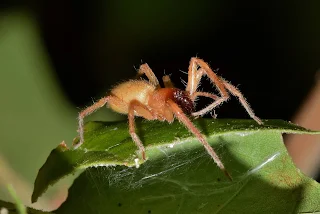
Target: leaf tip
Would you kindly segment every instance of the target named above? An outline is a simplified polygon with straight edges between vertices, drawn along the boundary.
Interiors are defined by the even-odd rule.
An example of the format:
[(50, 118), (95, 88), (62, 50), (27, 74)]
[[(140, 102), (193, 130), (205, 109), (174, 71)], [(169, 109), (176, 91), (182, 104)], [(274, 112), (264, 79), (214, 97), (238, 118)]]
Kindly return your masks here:
[(59, 144), (58, 148), (64, 150), (69, 150), (68, 146), (67, 145), (64, 140)]
[(33, 203), (37, 202), (39, 195), (38, 197), (38, 193), (37, 195), (34, 191), (31, 197), (31, 203)]

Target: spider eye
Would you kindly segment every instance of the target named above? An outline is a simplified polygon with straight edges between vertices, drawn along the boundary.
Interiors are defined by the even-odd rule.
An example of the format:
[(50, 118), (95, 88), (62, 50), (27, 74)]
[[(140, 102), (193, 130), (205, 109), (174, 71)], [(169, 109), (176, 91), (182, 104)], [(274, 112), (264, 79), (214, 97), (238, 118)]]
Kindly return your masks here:
[(190, 115), (195, 109), (194, 104), (190, 98), (189, 94), (182, 90), (178, 89), (174, 91), (173, 95), (175, 103), (177, 103), (181, 109), (182, 109), (185, 114)]

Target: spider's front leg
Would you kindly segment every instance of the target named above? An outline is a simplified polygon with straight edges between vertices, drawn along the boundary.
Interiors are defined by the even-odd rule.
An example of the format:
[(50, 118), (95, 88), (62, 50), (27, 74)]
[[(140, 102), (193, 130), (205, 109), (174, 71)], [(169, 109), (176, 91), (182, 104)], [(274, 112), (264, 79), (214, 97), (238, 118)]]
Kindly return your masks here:
[(254, 119), (258, 124), (262, 125), (263, 123), (260, 118), (255, 115), (252, 109), (249, 104), (244, 97), (240, 91), (234, 86), (226, 81), (224, 81), (224, 84), (230, 93), (235, 96), (238, 97), (239, 100), (242, 105), (246, 110), (250, 117)]
[[(192, 113), (193, 116), (198, 117), (203, 115), (209, 112), (216, 107), (229, 99), (229, 95), (222, 81), (203, 60), (193, 57), (190, 61), (188, 72), (188, 84), (186, 89), (189, 93), (191, 97), (203, 96), (210, 97), (215, 100), (215, 101), (203, 109), (197, 112)], [(200, 83), (201, 78), (205, 75), (208, 76), (213, 84), (216, 86), (220, 94), (220, 97), (214, 94), (213, 94), (206, 92), (197, 92), (197, 89)]]
[(180, 107), (173, 101), (172, 100), (168, 100), (167, 102), (170, 108), (180, 122), (184, 125), (185, 125), (188, 130), (195, 135), (200, 142), (205, 148), (214, 161), (217, 165), (224, 173), (231, 181), (233, 179), (226, 169), (219, 157), (214, 150), (209, 144), (205, 138), (201, 133), (193, 124), (190, 120), (184, 113)]
[[(191, 95), (196, 92), (196, 87), (198, 87), (200, 80), (203, 75), (207, 75), (212, 82), (217, 88), (221, 96), (221, 97), (215, 100), (214, 102), (203, 109), (197, 112), (192, 113), (193, 116), (200, 116), (205, 114), (209, 112), (217, 106), (221, 104), (229, 99), (229, 91), (233, 95), (237, 97), (242, 105), (250, 116), (252, 118), (259, 124), (263, 124), (263, 122), (256, 116), (248, 103), (240, 91), (234, 86), (216, 75), (206, 62), (201, 59), (195, 57), (191, 59), (189, 67), (189, 74), (188, 87), (189, 85), (189, 80), (191, 83), (189, 88)], [(193, 82), (195, 85), (191, 88)], [(200, 69), (197, 68), (200, 66)]]

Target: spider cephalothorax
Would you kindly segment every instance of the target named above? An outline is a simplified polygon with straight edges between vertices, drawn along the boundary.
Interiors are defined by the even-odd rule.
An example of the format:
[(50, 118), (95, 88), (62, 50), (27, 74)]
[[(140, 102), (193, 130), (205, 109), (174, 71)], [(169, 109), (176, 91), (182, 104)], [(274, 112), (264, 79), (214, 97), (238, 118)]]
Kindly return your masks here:
[[(161, 88), (157, 78), (147, 64), (141, 65), (138, 71), (138, 75), (146, 75), (149, 81), (141, 80), (130, 80), (122, 83), (112, 89), (109, 95), (100, 99), (99, 101), (88, 107), (79, 113), (79, 125), (80, 143), (74, 147), (79, 147), (84, 141), (83, 119), (87, 116), (108, 103), (110, 108), (119, 113), (128, 114), (129, 126), (129, 132), (133, 140), (139, 149), (144, 160), (146, 159), (145, 148), (135, 131), (135, 125), (134, 120), (135, 116), (139, 116), (149, 120), (158, 120), (172, 122), (175, 116), (182, 124), (184, 124), (189, 131), (194, 134), (210, 155), (221, 170), (231, 179), (222, 162), (201, 133), (193, 124), (187, 115), (191, 115), (197, 117), (205, 114), (211, 111), (216, 107), (229, 99), (229, 93), (237, 97), (250, 116), (258, 123), (262, 125), (262, 122), (254, 113), (239, 90), (234, 86), (216, 75), (206, 62), (201, 59), (194, 57), (190, 60), (188, 72), (188, 82), (185, 90), (174, 88), (169, 76), (164, 76), (163, 80), (165, 87)], [(219, 95), (208, 92), (201, 92), (197, 91), (201, 79), (205, 74), (219, 91)], [(203, 109), (195, 112), (194, 101), (201, 96), (207, 97), (215, 100)]]

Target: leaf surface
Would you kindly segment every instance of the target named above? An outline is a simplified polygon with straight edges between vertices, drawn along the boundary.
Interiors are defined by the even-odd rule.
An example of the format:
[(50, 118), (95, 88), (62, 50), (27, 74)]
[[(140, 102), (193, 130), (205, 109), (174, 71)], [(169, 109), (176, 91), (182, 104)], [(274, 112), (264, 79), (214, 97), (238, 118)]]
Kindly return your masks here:
[(73, 185), (69, 190), (68, 200), (55, 212), (60, 213), (130, 213), (282, 213), (291, 213), (320, 211), (320, 185), (313, 180), (303, 175), (293, 164), (283, 144), (282, 133), (312, 134), (317, 133), (280, 120), (273, 120), (267, 121), (261, 126), (250, 120), (223, 120), (199, 119), (193, 121), (196, 125), (207, 137), (210, 144), (218, 153), (234, 180), (230, 182), (221, 172), (196, 138), (177, 122), (170, 124), (154, 121), (137, 121), (138, 133), (146, 148), (148, 160), (137, 165), (137, 149), (129, 134), (126, 122), (111, 123), (103, 122), (91, 122), (86, 125), (85, 143), (77, 150), (69, 149), (62, 145), (52, 151), (46, 162), (40, 170), (36, 180), (32, 200), (34, 201), (51, 185), (63, 177), (80, 169), (86, 169), (75, 181)]

